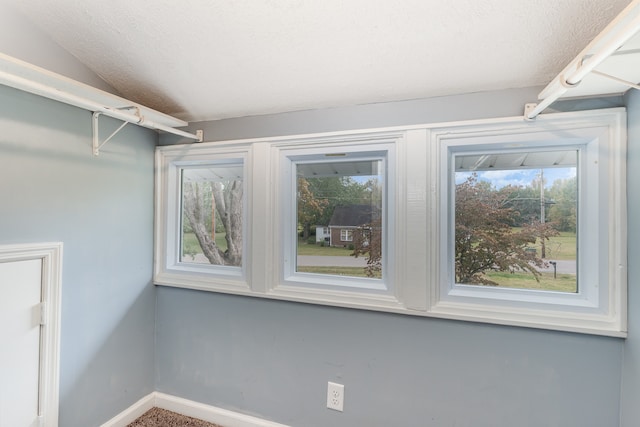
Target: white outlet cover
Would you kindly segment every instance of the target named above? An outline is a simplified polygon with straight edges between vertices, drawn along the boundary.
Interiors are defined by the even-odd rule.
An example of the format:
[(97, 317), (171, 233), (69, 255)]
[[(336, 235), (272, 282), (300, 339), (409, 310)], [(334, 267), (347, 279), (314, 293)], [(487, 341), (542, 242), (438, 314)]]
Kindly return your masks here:
[(331, 382), (328, 382), (327, 393), (327, 408), (342, 412), (344, 405), (344, 385)]

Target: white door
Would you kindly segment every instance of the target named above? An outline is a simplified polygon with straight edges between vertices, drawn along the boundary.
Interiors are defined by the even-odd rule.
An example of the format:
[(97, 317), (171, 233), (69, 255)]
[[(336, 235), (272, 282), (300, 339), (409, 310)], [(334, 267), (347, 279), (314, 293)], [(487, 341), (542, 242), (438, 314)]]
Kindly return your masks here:
[(42, 299), (42, 258), (17, 261), (0, 262), (0, 427), (28, 427), (37, 426), (39, 412), (40, 330), (41, 316), (40, 303)]

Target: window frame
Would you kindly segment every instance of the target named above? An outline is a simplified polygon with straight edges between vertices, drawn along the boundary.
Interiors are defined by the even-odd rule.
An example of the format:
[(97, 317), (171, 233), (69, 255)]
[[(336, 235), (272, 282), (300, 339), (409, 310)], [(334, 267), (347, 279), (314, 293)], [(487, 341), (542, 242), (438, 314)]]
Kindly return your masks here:
[[(318, 293), (331, 300), (357, 305), (362, 300), (375, 299), (380, 303), (384, 298), (390, 306), (398, 307), (401, 303), (394, 287), (394, 275), (396, 268), (393, 248), (398, 227), (396, 221), (396, 212), (397, 208), (395, 183), (397, 135), (389, 137), (384, 134), (355, 139), (339, 137), (312, 141), (304, 140), (272, 145), (273, 156), (278, 162), (277, 172), (273, 182), (279, 182), (280, 196), (275, 203), (281, 208), (277, 215), (278, 220), (273, 227), (281, 238), (277, 239), (279, 243), (273, 251), (280, 255), (275, 262), (277, 273), (270, 291), (274, 294), (286, 296), (308, 295), (315, 299)], [(296, 168), (298, 164), (326, 162), (330, 162), (326, 155), (348, 155), (340, 161), (361, 160), (382, 160), (382, 167), (384, 182), (382, 214), (383, 218), (383, 272), (382, 279), (363, 278), (300, 272), (296, 271), (297, 253), (295, 222), (297, 215), (295, 191), (297, 184)]]
[[(541, 115), (534, 121), (526, 121), (521, 117), (346, 131), (321, 134), (284, 136), (161, 147), (156, 148), (156, 195), (154, 280), (155, 284), (266, 298), (412, 315), (620, 337), (626, 336), (626, 243), (626, 114), (624, 108)], [(447, 279), (447, 237), (450, 232), (445, 208), (450, 205), (447, 187), (449, 161), (447, 149), (475, 141), (477, 148), (498, 140), (514, 142), (515, 135), (523, 135), (522, 143), (535, 144), (552, 149), (558, 145), (558, 138), (601, 138), (608, 153), (607, 173), (600, 173), (599, 189), (606, 190), (606, 211), (598, 217), (601, 241), (608, 251), (606, 268), (600, 267), (597, 303), (589, 307), (569, 306), (542, 300), (517, 301), (512, 295), (522, 295), (521, 290), (508, 290), (499, 299), (491, 289), (478, 295), (461, 295), (470, 289), (457, 287), (458, 295), (450, 294)], [(355, 281), (329, 283), (286, 273), (292, 256), (287, 259), (285, 243), (291, 236), (290, 217), (295, 211), (295, 197), (290, 196), (296, 180), (291, 175), (291, 156), (318, 153), (335, 153), (341, 150), (362, 153), (391, 150), (387, 161), (386, 246), (387, 256), (385, 285), (378, 288)], [(183, 162), (212, 162), (232, 158), (243, 158), (245, 227), (242, 274), (225, 274), (218, 268), (190, 271), (177, 268), (167, 260), (167, 249), (176, 215), (174, 178), (170, 178), (173, 169)], [(578, 225), (584, 234), (587, 224), (583, 217)], [(587, 191), (587, 185), (581, 185), (579, 191)]]
[(349, 229), (342, 227), (341, 226), (340, 233), (340, 241), (343, 242), (352, 242), (353, 240), (353, 229)]
[[(540, 117), (536, 124), (521, 123), (482, 124), (451, 128), (433, 129), (431, 141), (437, 174), (432, 178), (438, 182), (438, 192), (433, 201), (439, 211), (431, 225), (440, 232), (438, 242), (431, 248), (434, 252), (437, 246), (445, 253), (434, 267), (431, 312), (442, 316), (504, 324), (528, 326), (619, 336), (626, 335), (626, 145), (624, 115), (589, 111), (576, 114), (561, 114)], [(520, 150), (553, 151), (578, 149), (578, 243), (577, 254), (578, 293), (572, 293), (476, 286), (453, 283), (454, 196), (455, 188), (453, 164), (456, 154), (477, 154), (491, 151), (512, 152)]]
[[(156, 204), (154, 275), (154, 282), (158, 284), (198, 289), (237, 292), (249, 292), (248, 268), (251, 258), (248, 248), (251, 232), (250, 222), (251, 214), (251, 189), (249, 183), (251, 175), (251, 155), (250, 146), (232, 145), (214, 148), (205, 145), (191, 146), (171, 146), (156, 150)], [(184, 262), (180, 260), (182, 236), (182, 170), (196, 168), (242, 163), (243, 169), (243, 259), (241, 267)]]

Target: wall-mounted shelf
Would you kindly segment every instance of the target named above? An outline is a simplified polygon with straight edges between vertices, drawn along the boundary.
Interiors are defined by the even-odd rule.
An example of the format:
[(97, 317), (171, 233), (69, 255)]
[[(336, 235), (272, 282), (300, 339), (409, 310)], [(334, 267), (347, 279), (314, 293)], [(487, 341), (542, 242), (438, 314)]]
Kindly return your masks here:
[(640, 72), (640, 0), (634, 0), (591, 42), (575, 58), (538, 94), (539, 104), (525, 104), (525, 119), (529, 120), (533, 119), (551, 104), (560, 98), (593, 96), (600, 95), (620, 94), (625, 92), (630, 88), (639, 89)]
[[(187, 126), (187, 122), (82, 83), (4, 54), (0, 53), (0, 84), (8, 86), (88, 110), (93, 112), (93, 153), (98, 156), (100, 147), (110, 140), (127, 122), (148, 128), (174, 134), (198, 141), (203, 141), (202, 131), (195, 134), (186, 132), (175, 128)], [(105, 115), (125, 122), (122, 126), (102, 143), (99, 142), (97, 121), (100, 115)]]

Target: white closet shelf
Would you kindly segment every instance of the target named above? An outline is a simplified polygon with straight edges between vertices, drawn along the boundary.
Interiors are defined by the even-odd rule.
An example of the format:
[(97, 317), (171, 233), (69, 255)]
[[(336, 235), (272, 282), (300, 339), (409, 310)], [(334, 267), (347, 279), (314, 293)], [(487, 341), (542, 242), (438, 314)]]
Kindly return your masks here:
[(144, 127), (170, 133), (201, 142), (203, 138), (201, 130), (194, 134), (175, 128), (187, 126), (187, 122), (77, 81), (4, 54), (0, 53), (0, 84), (4, 85), (88, 110), (93, 112), (93, 150), (95, 155), (99, 155), (99, 149), (120, 130), (122, 126), (102, 143), (98, 142), (98, 116), (104, 115)]
[(551, 104), (560, 98), (569, 98), (591, 96), (620, 94), (626, 92), (630, 88), (639, 89), (638, 83), (640, 79), (640, 0), (634, 0), (557, 75), (538, 95), (539, 104), (525, 104), (525, 119), (529, 120), (533, 119)]

